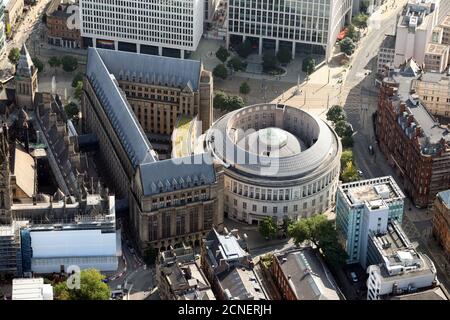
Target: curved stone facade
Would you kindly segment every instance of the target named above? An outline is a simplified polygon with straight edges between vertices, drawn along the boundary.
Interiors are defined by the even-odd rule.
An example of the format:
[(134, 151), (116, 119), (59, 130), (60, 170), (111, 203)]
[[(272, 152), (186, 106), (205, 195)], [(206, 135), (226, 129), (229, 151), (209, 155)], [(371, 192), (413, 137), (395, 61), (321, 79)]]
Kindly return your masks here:
[(230, 218), (255, 224), (266, 216), (276, 217), (280, 224), (284, 217), (296, 219), (324, 212), (333, 204), (339, 179), (340, 159), (342, 148), (338, 136), (327, 124), (318, 118), (302, 110), (290, 106), (270, 104), (261, 104), (243, 108), (228, 114), (216, 121), (206, 135), (206, 144), (218, 162), (223, 163), (225, 175), (224, 181), (225, 185), (224, 211)]

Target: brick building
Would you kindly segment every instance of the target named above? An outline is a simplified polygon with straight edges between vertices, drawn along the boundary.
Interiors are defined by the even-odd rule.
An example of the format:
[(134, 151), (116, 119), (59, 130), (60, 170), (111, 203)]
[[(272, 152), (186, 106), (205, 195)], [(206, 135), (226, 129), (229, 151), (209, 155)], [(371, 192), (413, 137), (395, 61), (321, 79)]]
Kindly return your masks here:
[(47, 35), (48, 43), (56, 46), (70, 48), (81, 48), (81, 40), (80, 29), (71, 22), (76, 20), (72, 18), (74, 14), (71, 9), (74, 5), (74, 4), (66, 0), (53, 0), (45, 13), (46, 17)]
[(421, 70), (411, 59), (400, 71), (392, 74), (383, 80), (380, 92), (376, 129), (379, 146), (390, 164), (396, 171), (404, 187), (405, 193), (410, 196), (415, 204), (420, 207), (426, 207), (432, 203), (437, 193), (450, 188), (450, 136), (448, 127), (440, 125), (426, 108), (423, 102), (411, 87), (412, 81), (421, 76)]
[(444, 251), (444, 255), (446, 259), (450, 262), (450, 190), (439, 192), (434, 203), (433, 210), (433, 234), (443, 247)]

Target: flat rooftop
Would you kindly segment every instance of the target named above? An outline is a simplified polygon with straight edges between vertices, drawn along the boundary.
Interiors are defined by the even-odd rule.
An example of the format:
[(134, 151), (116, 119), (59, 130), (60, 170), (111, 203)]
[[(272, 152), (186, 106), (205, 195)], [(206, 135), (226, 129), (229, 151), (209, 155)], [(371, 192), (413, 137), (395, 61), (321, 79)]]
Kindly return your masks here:
[(442, 27), (450, 28), (450, 15), (447, 15), (441, 24)]
[(340, 300), (339, 296), (337, 293), (337, 287), (331, 274), (327, 268), (318, 256), (315, 250), (311, 248), (305, 248), (303, 249), (298, 249), (281, 254), (275, 256), (279, 263), (284, 274), (289, 280), (291, 286), (294, 290), (298, 300)]
[(231, 299), (238, 300), (268, 300), (268, 297), (258, 277), (252, 269), (245, 268), (239, 267), (235, 267), (230, 270), (222, 273), (218, 276), (218, 278), (222, 287), (225, 291), (230, 293)]
[(53, 300), (53, 287), (49, 284), (44, 284), (44, 278), (25, 278), (23, 279), (13, 279), (12, 290), (12, 300)]
[(395, 49), (396, 37), (395, 35), (385, 35), (385, 37), (383, 41), (381, 46), (379, 47), (386, 49)]
[(446, 45), (437, 44), (433, 43), (429, 43), (427, 46), (426, 50), (426, 54), (429, 54), (440, 55), (444, 54), (447, 49), (448, 51), (448, 46)]
[(366, 202), (375, 202), (379, 200), (383, 200), (387, 201), (405, 198), (403, 193), (395, 181), (391, 176), (387, 177), (383, 177), (343, 184), (340, 187), (344, 194), (346, 195), (347, 199), (351, 205), (360, 205)]

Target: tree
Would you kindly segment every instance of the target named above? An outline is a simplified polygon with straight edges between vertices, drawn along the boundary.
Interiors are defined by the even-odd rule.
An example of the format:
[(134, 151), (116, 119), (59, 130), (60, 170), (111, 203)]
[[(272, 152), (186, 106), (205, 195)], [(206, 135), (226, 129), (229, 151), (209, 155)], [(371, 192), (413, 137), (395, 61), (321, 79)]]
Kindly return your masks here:
[(367, 22), (369, 17), (367, 14), (363, 13), (359, 13), (353, 17), (352, 23), (357, 27), (361, 29), (364, 29), (368, 27)]
[(48, 63), (51, 67), (59, 67), (61, 65), (61, 61), (58, 57), (54, 56), (53, 56), (49, 58)]
[(354, 141), (352, 136), (346, 136), (342, 138), (341, 141), (343, 148), (352, 148), (354, 144)]
[(341, 170), (343, 170), (346, 166), (348, 162), (352, 162), (353, 164), (353, 154), (352, 150), (345, 150), (342, 152), (341, 159)]
[(54, 287), (55, 295), (58, 300), (109, 300), (111, 295), (110, 289), (107, 284), (103, 282), (104, 276), (98, 271), (94, 269), (88, 269), (86, 270), (82, 270), (80, 276), (80, 289), (69, 289), (66, 281), (62, 282), (58, 284)]
[(259, 226), (259, 230), (262, 235), (267, 239), (271, 239), (275, 237), (277, 234), (277, 230), (278, 230), (276, 222), (271, 218), (273, 217), (266, 217), (260, 222)]
[(343, 183), (354, 182), (352, 181), (357, 181), (359, 180), (359, 176), (357, 170), (353, 164), (353, 162), (352, 161), (348, 161), (344, 169), (341, 174), (341, 180)]
[(74, 92), (74, 97), (79, 100), (81, 100), (82, 95), (83, 91), (83, 82), (81, 81), (80, 80), (77, 84), (77, 85)]
[(61, 62), (62, 66), (64, 71), (69, 72), (71, 72), (77, 69), (78, 65), (78, 61), (75, 57), (67, 55), (62, 57)]
[(283, 48), (280, 48), (277, 54), (277, 58), (280, 63), (283, 64), (287, 64), (291, 62), (292, 58), (292, 51), (285, 47), (281, 47)]
[(19, 61), (20, 57), (20, 52), (19, 48), (12, 48), (9, 53), (8, 56), (9, 61), (16, 66)]
[(263, 57), (263, 70), (267, 72), (271, 71), (277, 68), (277, 57), (271, 52), (266, 52)]
[(32, 59), (33, 63), (38, 70), (38, 72), (42, 72), (44, 69), (44, 64), (41, 60), (36, 57), (35, 57)]
[(347, 37), (345, 38), (339, 42), (340, 48), (340, 50), (349, 56), (350, 56), (354, 53), (356, 46), (352, 39), (351, 39)]
[(239, 56), (245, 59), (246, 58), (251, 54), (252, 50), (252, 45), (250, 40), (248, 39), (247, 39), (239, 45), (236, 50)]
[(143, 258), (145, 263), (149, 266), (149, 265), (153, 265), (156, 261), (158, 253), (156, 249), (151, 245), (150, 245), (144, 250), (144, 254)]
[(78, 86), (78, 83), (83, 81), (83, 76), (84, 76), (82, 72), (78, 72), (74, 77), (72, 81), (72, 87), (75, 88)]
[(335, 123), (345, 120), (346, 118), (344, 111), (342, 106), (338, 105), (334, 105), (327, 111), (326, 116), (327, 120), (332, 122)]
[(338, 236), (333, 221), (328, 220), (326, 216), (322, 214), (306, 218), (301, 219), (291, 224), (288, 229), (288, 233), (293, 238), (296, 245), (299, 245), (308, 240), (312, 242), (321, 252), (329, 265), (335, 269), (337, 269), (343, 266), (347, 257), (345, 250), (341, 246), (338, 240)]
[(245, 104), (243, 100), (240, 96), (228, 96), (227, 103), (227, 110), (229, 111), (233, 111), (244, 107)]
[(247, 95), (246, 94), (250, 93), (250, 87), (247, 82), (243, 82), (241, 85), (239, 90), (241, 94)]
[(311, 58), (312, 57), (308, 57), (304, 59), (302, 65), (302, 71), (306, 73), (307, 75), (311, 75), (314, 72), (316, 64), (315, 59)]
[(222, 46), (220, 46), (220, 47), (216, 53), (216, 57), (223, 63), (225, 63), (229, 57), (230, 55), (229, 51), (227, 49)]
[(335, 123), (335, 130), (339, 137), (344, 138), (342, 137), (347, 137), (352, 136), (353, 132), (353, 130), (350, 124), (347, 122), (343, 120), (341, 120)]
[(349, 25), (347, 30), (346, 37), (350, 38), (353, 42), (355, 42), (359, 41), (360, 37), (360, 33), (353, 25)]
[(6, 37), (9, 38), (11, 37), (12, 33), (12, 29), (10, 23), (6, 23), (5, 29)]
[(367, 11), (370, 5), (370, 0), (363, 0), (362, 2), (361, 0), (360, 7), (360, 11), (363, 13), (367, 13)]
[(76, 103), (72, 102), (71, 102), (64, 107), (65, 111), (69, 119), (71, 119), (78, 115), (79, 111), (79, 109)]
[(228, 98), (227, 94), (222, 91), (218, 91), (215, 95), (213, 100), (213, 104), (214, 108), (217, 108), (222, 110), (226, 108), (227, 104)]
[(219, 64), (214, 68), (213, 73), (214, 77), (224, 79), (224, 80), (226, 79), (228, 75), (228, 71), (225, 65), (226, 64)]
[(245, 71), (247, 66), (247, 63), (243, 62), (239, 57), (232, 57), (227, 63), (228, 68), (229, 68), (235, 71)]

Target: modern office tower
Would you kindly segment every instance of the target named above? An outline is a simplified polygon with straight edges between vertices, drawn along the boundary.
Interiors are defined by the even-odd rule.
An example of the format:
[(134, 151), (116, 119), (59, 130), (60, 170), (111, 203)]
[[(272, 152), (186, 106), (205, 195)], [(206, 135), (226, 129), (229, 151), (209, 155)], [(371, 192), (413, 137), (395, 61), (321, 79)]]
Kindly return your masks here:
[(433, 116), (427, 108), (427, 98), (422, 100), (412, 87), (412, 81), (421, 77), (422, 73), (419, 67), (411, 60), (400, 70), (393, 72), (382, 81), (377, 116), (376, 130), (379, 146), (387, 161), (402, 179), (405, 193), (413, 200), (414, 204), (420, 207), (426, 207), (432, 204), (437, 193), (450, 188), (450, 178), (447, 173), (450, 167), (449, 154), (450, 139), (447, 126), (441, 125)]
[(280, 47), (286, 47), (291, 50), (294, 57), (297, 52), (310, 52), (323, 54), (329, 59), (339, 33), (346, 23), (350, 22), (353, 0), (282, 0), (278, 1), (268, 0), (245, 1), (239, 0), (229, 0), (228, 15), (228, 25), (227, 46), (237, 44), (247, 39), (251, 40), (254, 47), (260, 55), (264, 49), (274, 49), (277, 53)]
[(432, 38), (434, 28), (439, 24), (439, 0), (431, 0), (427, 1), (417, 0), (410, 0), (405, 7), (403, 12), (399, 19), (397, 26), (394, 65), (397, 68), (412, 58), (416, 61), (418, 65), (422, 65), (424, 62), (427, 45), (431, 40)]
[(401, 190), (393, 178), (390, 176), (348, 183), (340, 185), (337, 192), (336, 207), (336, 226), (341, 241), (348, 254), (348, 258), (347, 263), (359, 263), (364, 267), (366, 267), (368, 237), (371, 231), (382, 232), (386, 231), (388, 222), (394, 220), (402, 222), (404, 206), (404, 196)]
[(175, 0), (171, 1), (159, 0), (152, 1), (142, 0), (80, 0), (81, 35), (84, 39), (85, 46), (89, 46), (141, 53), (170, 56), (184, 58), (185, 54), (196, 50), (203, 32), (204, 12), (205, 0)]
[(367, 300), (382, 300), (432, 289), (438, 287), (438, 282), (436, 272), (436, 268), (432, 260), (426, 255), (416, 250), (403, 231), (397, 221), (393, 221), (387, 225), (386, 230), (380, 232), (372, 231), (369, 236), (368, 257), (369, 266), (367, 270), (369, 277), (367, 281), (368, 290), (367, 295)]

